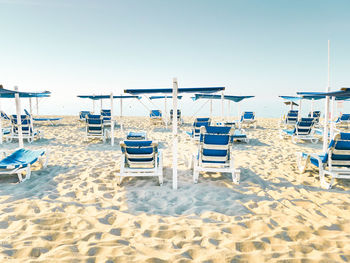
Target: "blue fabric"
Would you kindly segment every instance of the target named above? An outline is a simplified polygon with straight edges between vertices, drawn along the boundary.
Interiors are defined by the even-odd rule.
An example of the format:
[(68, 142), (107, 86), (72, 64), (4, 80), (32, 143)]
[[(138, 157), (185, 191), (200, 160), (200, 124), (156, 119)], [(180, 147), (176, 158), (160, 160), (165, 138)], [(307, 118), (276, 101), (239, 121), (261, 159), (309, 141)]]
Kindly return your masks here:
[(129, 132), (127, 135), (127, 139), (138, 138), (136, 139), (141, 139), (141, 140), (146, 138), (146, 133), (144, 132)]
[(286, 100), (291, 101), (293, 102), (298, 101), (302, 98), (294, 96), (293, 96), (278, 96)]
[(229, 142), (229, 135), (220, 135), (208, 134), (204, 134), (204, 142), (205, 144), (222, 145), (227, 145)]
[(43, 150), (33, 150), (19, 149), (0, 161), (0, 169), (8, 169), (9, 166), (12, 166), (12, 168), (19, 168), (28, 166), (28, 164), (32, 164), (36, 162), (40, 156), (41, 156), (46, 152)]
[[(194, 88), (178, 88), (178, 93), (212, 93), (220, 91), (225, 90), (225, 87), (196, 87)], [(133, 95), (146, 94), (151, 94), (164, 93), (162, 94), (169, 93), (173, 93), (173, 89), (171, 88), (166, 88), (162, 89), (128, 89), (124, 90), (124, 93), (135, 94)]]
[(89, 119), (101, 119), (101, 115), (88, 114), (87, 117)]
[(150, 117), (162, 117), (162, 114), (160, 110), (151, 110)]
[(209, 122), (207, 121), (197, 121), (199, 122), (195, 122), (193, 125), (193, 126), (199, 128), (197, 127), (202, 127), (202, 126), (206, 127), (209, 126)]
[[(110, 95), (79, 95), (76, 97), (82, 98), (86, 98), (94, 100), (109, 99), (110, 99)], [(117, 96), (113, 96), (113, 99), (124, 99), (133, 98), (140, 99), (140, 97), (136, 96), (124, 95), (120, 96), (121, 95)]]
[[(225, 95), (223, 96), (224, 100), (230, 100), (235, 102), (239, 102), (245, 99), (252, 98), (256, 96), (239, 96)], [(217, 95), (199, 94), (195, 94), (194, 98), (193, 99), (194, 101), (200, 99), (222, 99), (222, 97), (221, 95)]]
[(34, 121), (55, 121), (60, 120), (63, 118), (33, 118)]
[(144, 141), (146, 140), (135, 141), (137, 140), (127, 141), (128, 140), (124, 141), (124, 143), (126, 146), (133, 147), (143, 147), (150, 146), (152, 145), (152, 141)]
[(210, 134), (229, 134), (229, 133), (231, 129), (231, 127), (223, 126), (206, 126), (206, 132)]
[(101, 126), (103, 121), (102, 119), (92, 118), (91, 119), (89, 118), (88, 117), (87, 122), (88, 124), (95, 125), (100, 125), (101, 123)]
[[(151, 96), (148, 98), (152, 100), (155, 99), (163, 99), (167, 98), (168, 100), (168, 98), (171, 99), (174, 97), (172, 96)], [(183, 96), (177, 96), (178, 99), (182, 99)]]
[(207, 149), (203, 149), (203, 154), (204, 156), (208, 156), (209, 158), (209, 156), (220, 157), (227, 156), (227, 150), (223, 150)]
[(51, 94), (52, 93), (48, 91), (38, 92), (24, 92), (16, 91), (5, 89), (0, 84), (0, 98), (15, 98), (15, 94), (19, 94), (19, 97), (23, 97), (27, 98), (34, 97), (49, 97)]
[(199, 118), (197, 118), (196, 117), (195, 122), (209, 122), (210, 120), (210, 118), (208, 117), (203, 117)]

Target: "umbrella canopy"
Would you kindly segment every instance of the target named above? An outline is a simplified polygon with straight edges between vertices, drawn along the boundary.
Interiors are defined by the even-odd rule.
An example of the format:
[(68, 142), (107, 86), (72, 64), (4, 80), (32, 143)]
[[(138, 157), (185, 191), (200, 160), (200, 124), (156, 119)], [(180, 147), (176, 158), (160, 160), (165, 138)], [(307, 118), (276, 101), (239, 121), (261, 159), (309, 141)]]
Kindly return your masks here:
[(15, 98), (15, 94), (18, 94), (20, 98), (31, 98), (38, 97), (36, 98), (43, 97), (50, 97), (51, 93), (50, 91), (34, 92), (23, 92), (12, 90), (6, 89), (5, 90), (1, 84), (0, 87), (0, 98)]
[[(151, 96), (148, 98), (152, 100), (156, 99), (160, 99), (173, 98), (172, 96)], [(182, 99), (183, 96), (177, 96), (178, 99)]]
[(236, 102), (239, 102), (245, 99), (252, 98), (256, 96), (241, 96), (225, 95), (222, 97), (221, 95), (205, 94), (195, 94), (195, 96), (193, 98), (194, 101), (200, 99), (221, 99), (228, 100)]
[(292, 105), (291, 104), (295, 106), (299, 106), (300, 105), (296, 103), (291, 101), (285, 101), (284, 104), (288, 105)]
[[(77, 97), (82, 98), (86, 98), (94, 100), (109, 99), (112, 97), (109, 95), (77, 95)], [(113, 99), (121, 99), (134, 98), (138, 99), (142, 98), (138, 96), (124, 95), (120, 95), (118, 96), (113, 96)]]
[[(216, 92), (225, 90), (225, 87), (196, 87), (194, 88), (178, 88), (178, 93), (214, 93)], [(172, 93), (174, 89), (166, 88), (164, 89), (128, 89), (124, 90), (125, 93), (134, 94), (132, 95), (149, 94), (161, 94)]]

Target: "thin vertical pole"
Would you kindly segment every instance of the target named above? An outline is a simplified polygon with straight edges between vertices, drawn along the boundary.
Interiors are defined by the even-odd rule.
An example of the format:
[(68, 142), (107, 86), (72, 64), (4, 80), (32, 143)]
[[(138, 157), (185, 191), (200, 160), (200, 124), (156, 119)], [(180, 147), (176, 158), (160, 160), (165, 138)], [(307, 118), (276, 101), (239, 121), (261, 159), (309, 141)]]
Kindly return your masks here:
[[(325, 152), (327, 151), (328, 143), (328, 134), (329, 128), (328, 130), (329, 115), (329, 111), (330, 97), (326, 95), (325, 112), (324, 126), (323, 143), (323, 152)], [(326, 92), (330, 92), (330, 40), (328, 40), (328, 83), (326, 88)]]
[(32, 99), (33, 98), (29, 97), (29, 105), (30, 115), (33, 115), (32, 110)]
[(122, 103), (123, 99), (122, 98), (122, 94), (119, 96), (121, 96), (120, 101), (120, 120), (121, 132), (123, 132), (123, 107)]
[(39, 105), (38, 101), (39, 99), (37, 96), (36, 98), (36, 105), (37, 117), (39, 114), (39, 108), (38, 103)]
[(213, 101), (211, 98), (210, 100), (210, 119), (212, 119), (213, 103)]
[(95, 99), (93, 99), (93, 114), (95, 114)]
[(226, 117), (227, 115), (226, 119), (228, 120), (229, 119), (230, 107), (230, 100), (228, 100), (227, 103), (227, 108)]
[[(21, 107), (19, 93), (15, 93), (16, 110), (17, 120), (18, 134), (19, 148), (23, 148), (24, 146), (23, 139), (22, 128), (21, 111)], [(18, 91), (18, 87), (16, 85), (14, 89), (16, 91)]]
[(177, 167), (177, 150), (178, 145), (177, 130), (177, 103), (178, 89), (178, 85), (177, 78), (173, 78), (173, 90), (172, 94), (173, 98), (173, 121), (172, 125), (173, 131), (173, 189), (177, 189), (178, 188)]
[[(167, 111), (167, 96), (165, 96), (164, 105), (164, 112), (165, 110), (164, 115), (165, 119), (166, 129), (168, 128), (168, 124)], [(173, 114), (174, 116), (174, 111)]]
[(334, 133), (334, 121), (333, 123), (334, 117), (335, 102), (335, 98), (334, 95), (331, 99), (331, 110), (330, 125), (330, 138), (333, 139)]
[(103, 99), (101, 99), (100, 102), (100, 109), (102, 113), (103, 105)]
[(300, 119), (302, 115), (301, 113), (302, 107), (302, 97), (299, 102), (298, 117), (298, 119)]
[(221, 117), (223, 121), (224, 119), (224, 93), (222, 90), (221, 97)]
[(112, 92), (110, 96), (111, 110), (111, 146), (114, 146), (114, 118), (113, 103), (113, 94)]
[(313, 117), (314, 105), (314, 99), (312, 99), (311, 102), (311, 117)]

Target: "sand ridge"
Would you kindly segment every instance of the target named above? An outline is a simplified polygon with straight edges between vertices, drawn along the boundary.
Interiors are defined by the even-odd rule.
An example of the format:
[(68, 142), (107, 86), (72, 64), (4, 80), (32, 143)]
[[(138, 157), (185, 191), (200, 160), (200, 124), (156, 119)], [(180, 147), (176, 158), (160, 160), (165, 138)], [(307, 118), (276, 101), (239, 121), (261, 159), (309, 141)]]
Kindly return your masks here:
[[(37, 127), (44, 131), (45, 138), (30, 144), (31, 148), (47, 148), (51, 152), (47, 169), (32, 172), (31, 179), (21, 184), (16, 184), (16, 176), (0, 176), (0, 262), (205, 262), (277, 262), (281, 261), (296, 262), (346, 262), (350, 260), (350, 208), (350, 182), (340, 179), (331, 191), (319, 188), (318, 172), (309, 169), (303, 176), (297, 172), (295, 152), (300, 151), (313, 152), (321, 150), (322, 144), (303, 143), (296, 145), (289, 140), (281, 140), (278, 135), (278, 119), (258, 119), (258, 129), (246, 129), (250, 139), (249, 144), (240, 143), (234, 144), (235, 165), (241, 169), (241, 184), (233, 185), (229, 176), (215, 173), (200, 175), (198, 184), (193, 185), (191, 171), (188, 167), (191, 154), (197, 150), (196, 144), (191, 141), (185, 132), (191, 125), (184, 125), (179, 134), (179, 190), (172, 190), (172, 154), (171, 131), (161, 127), (152, 128), (146, 118), (138, 117), (124, 118), (126, 130), (147, 130), (149, 138), (158, 141), (164, 155), (164, 185), (159, 187), (156, 178), (126, 178), (121, 186), (117, 185), (116, 175), (119, 171), (120, 155), (119, 143), (125, 136), (117, 129), (116, 134), (116, 145), (112, 147), (99, 141), (83, 142), (84, 126), (74, 117), (64, 117), (63, 121), (55, 127), (43, 124)], [(11, 150), (17, 147), (16, 143), (5, 143), (1, 148)]]

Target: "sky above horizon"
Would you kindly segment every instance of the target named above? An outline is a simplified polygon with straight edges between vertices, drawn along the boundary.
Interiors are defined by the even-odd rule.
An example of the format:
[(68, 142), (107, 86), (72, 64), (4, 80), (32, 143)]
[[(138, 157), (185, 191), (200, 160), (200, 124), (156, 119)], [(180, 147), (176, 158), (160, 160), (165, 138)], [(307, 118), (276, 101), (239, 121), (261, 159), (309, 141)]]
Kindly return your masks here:
[[(0, 84), (11, 89), (15, 86), (24, 91), (49, 90), (53, 93), (51, 98), (40, 100), (40, 114), (75, 115), (81, 110), (90, 110), (93, 102), (76, 98), (77, 94), (121, 94), (124, 89), (172, 87), (172, 78), (177, 77), (180, 87), (225, 86), (228, 95), (253, 95), (257, 97), (239, 103), (241, 110), (254, 110), (258, 117), (280, 117), (287, 109), (277, 95), (294, 95), (298, 91), (324, 91), (327, 85), (327, 41), (331, 40), (331, 90), (337, 90), (341, 87), (350, 87), (350, 64), (349, 41), (350, 19), (348, 14), (350, 1), (298, 0), (294, 1), (280, 0), (249, 0), (245, 1), (183, 0), (172, 1), (162, 0), (95, 1), (83, 0), (0, 0), (0, 30), (1, 34), (0, 49)], [(125, 101), (123, 113), (127, 115), (147, 115), (146, 109), (134, 101)], [(184, 113), (190, 116), (199, 109), (201, 102), (192, 103), (189, 98), (184, 98), (180, 103)], [(2, 108), (10, 113), (15, 111), (14, 102), (1, 100)], [(221, 109), (219, 102), (214, 102), (215, 114), (220, 114)], [(198, 115), (208, 115), (208, 107), (203, 107)], [(316, 102), (315, 108), (322, 110), (324, 102)], [(350, 103), (344, 103), (344, 110), (350, 111)], [(146, 100), (142, 100), (150, 109), (155, 107)], [(305, 102), (305, 113), (310, 109), (310, 103)], [(116, 100), (115, 107), (118, 114), (119, 104)], [(163, 102), (158, 100), (159, 106), (163, 110)], [(236, 110), (236, 105), (232, 105), (232, 115)], [(27, 108), (25, 100), (22, 107)], [(103, 102), (107, 108), (109, 102)]]

